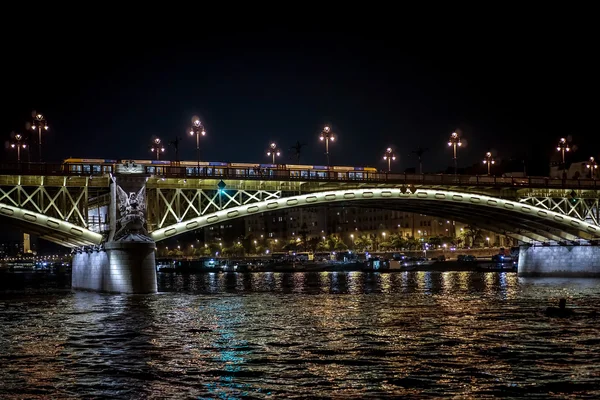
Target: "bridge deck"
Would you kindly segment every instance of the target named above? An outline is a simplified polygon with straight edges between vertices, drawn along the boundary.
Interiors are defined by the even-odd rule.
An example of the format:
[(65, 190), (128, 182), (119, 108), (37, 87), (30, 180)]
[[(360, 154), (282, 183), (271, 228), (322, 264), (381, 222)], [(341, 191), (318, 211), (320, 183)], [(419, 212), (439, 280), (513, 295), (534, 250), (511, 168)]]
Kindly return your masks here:
[[(334, 166), (329, 170), (291, 170), (283, 168), (268, 170), (262, 173), (254, 169), (224, 168), (194, 168), (155, 166), (144, 166), (141, 175), (167, 179), (213, 179), (259, 181), (343, 183), (347, 182), (375, 184), (418, 185), (452, 187), (474, 187), (522, 189), (526, 188), (545, 189), (571, 189), (600, 190), (600, 179), (558, 179), (546, 177), (504, 177), (481, 175), (414, 174), (404, 173), (372, 173), (361, 171), (336, 171)], [(16, 184), (15, 178), (10, 177), (24, 176), (103, 177), (107, 177), (106, 173), (90, 171), (86, 173), (68, 171), (63, 164), (30, 164), (24, 163), (19, 165), (9, 164), (0, 164), (0, 185)], [(91, 185), (106, 185), (108, 181), (100, 181)]]

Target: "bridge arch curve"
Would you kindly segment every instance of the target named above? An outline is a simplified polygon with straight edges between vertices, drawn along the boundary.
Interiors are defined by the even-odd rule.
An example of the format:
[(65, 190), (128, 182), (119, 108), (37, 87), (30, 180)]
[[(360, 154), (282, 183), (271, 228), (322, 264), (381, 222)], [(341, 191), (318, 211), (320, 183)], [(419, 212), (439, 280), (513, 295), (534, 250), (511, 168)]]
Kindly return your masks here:
[[(561, 240), (594, 239), (600, 238), (600, 226), (596, 226), (577, 219), (525, 203), (484, 195), (444, 190), (426, 189), (417, 189), (414, 193), (405, 189), (393, 188), (369, 188), (317, 192), (268, 200), (230, 208), (184, 221), (154, 231), (150, 234), (156, 242), (214, 224), (265, 212), (273, 211), (296, 207), (321, 205), (328, 203), (354, 203), (379, 206), (388, 204), (396, 209), (446, 217), (461, 221), (474, 221), (491, 230), (521, 239), (526, 238), (534, 240)], [(501, 228), (492, 229), (496, 224), (494, 218)], [(507, 232), (505, 228), (512, 228), (514, 232)]]
[(12, 206), (4, 203), (0, 203), (0, 221), (7, 221), (7, 223), (23, 228), (27, 232), (35, 234), (44, 239), (67, 247), (74, 248), (89, 245), (96, 245), (101, 243), (103, 238), (101, 234), (89, 230), (66, 221), (50, 217), (40, 213)]

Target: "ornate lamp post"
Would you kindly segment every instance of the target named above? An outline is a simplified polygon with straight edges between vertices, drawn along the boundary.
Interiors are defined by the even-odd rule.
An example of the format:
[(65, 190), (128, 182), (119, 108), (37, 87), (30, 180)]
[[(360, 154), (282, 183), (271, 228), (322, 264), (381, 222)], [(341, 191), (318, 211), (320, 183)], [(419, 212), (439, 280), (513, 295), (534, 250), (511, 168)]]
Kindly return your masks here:
[(564, 171), (566, 171), (565, 154), (565, 152), (569, 152), (571, 150), (565, 138), (560, 138), (559, 142), (557, 146), (557, 151), (561, 152), (562, 158), (562, 162)]
[(463, 146), (460, 138), (456, 132), (453, 132), (450, 137), (447, 145), (453, 147), (453, 156), (455, 171), (455, 175), (457, 175), (457, 147)]
[(334, 136), (329, 126), (325, 126), (322, 131), (320, 135), (320, 139), (321, 141), (325, 141), (326, 148), (327, 164), (328, 168), (330, 166), (329, 157), (329, 141), (334, 141)]
[(391, 147), (388, 147), (385, 152), (383, 156), (383, 160), (387, 160), (388, 164), (388, 172), (391, 172), (391, 161), (394, 160), (395, 162), (396, 157), (394, 153), (393, 152)]
[(595, 159), (594, 157), (590, 157), (589, 161), (586, 165), (586, 168), (590, 170), (590, 178), (594, 179), (595, 177), (596, 171), (598, 168), (598, 164)]
[(487, 164), (488, 174), (489, 175), (491, 175), (491, 165), (495, 164), (495, 161), (492, 156), (491, 152), (487, 152), (483, 161), (484, 164)]
[(17, 150), (17, 156), (18, 162), (20, 165), (21, 160), (20, 156), (21, 152), (21, 149), (26, 149), (27, 146), (22, 135), (20, 134), (15, 134), (14, 137), (14, 141), (15, 142), (11, 143), (11, 148), (16, 148)]
[(197, 162), (198, 174), (200, 170), (199, 141), (199, 137), (201, 136), (205, 136), (206, 132), (199, 118), (200, 117), (195, 116), (193, 117), (192, 118), (192, 127), (191, 127), (189, 132), (191, 136), (196, 135), (196, 140), (197, 148), (196, 146), (197, 154)]
[(269, 156), (272, 156), (272, 163), (275, 164), (275, 158), (276, 156), (280, 156), (281, 153), (279, 147), (278, 149), (276, 143), (272, 142), (269, 146), (266, 153), (268, 157)]
[(161, 142), (161, 138), (155, 138), (152, 142), (152, 144), (150, 148), (151, 152), (155, 152), (156, 154), (156, 159), (159, 160), (160, 158), (160, 153), (164, 153), (165, 149)]
[(31, 127), (32, 131), (38, 130), (39, 138), (38, 136), (39, 158), (39, 162), (43, 161), (42, 160), (42, 130), (48, 130), (49, 128), (47, 121), (42, 114), (38, 113), (34, 110), (32, 113), (33, 121)]

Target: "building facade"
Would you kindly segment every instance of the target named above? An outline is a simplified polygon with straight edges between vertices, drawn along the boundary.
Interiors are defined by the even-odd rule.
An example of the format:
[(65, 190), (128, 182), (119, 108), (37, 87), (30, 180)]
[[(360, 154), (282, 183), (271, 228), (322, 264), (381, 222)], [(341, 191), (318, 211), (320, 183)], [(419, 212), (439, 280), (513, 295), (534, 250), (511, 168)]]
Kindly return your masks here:
[[(467, 225), (452, 220), (415, 213), (394, 210), (360, 207), (334, 206), (326, 206), (307, 208), (294, 208), (259, 214), (247, 217), (243, 220), (245, 234), (258, 238), (288, 240), (302, 236), (321, 239), (333, 234), (341, 238), (349, 247), (356, 237), (367, 235), (379, 241), (385, 241), (386, 236), (393, 234), (398, 234), (405, 238), (413, 238), (425, 241), (432, 237), (440, 237), (452, 240), (464, 236)], [(503, 235), (481, 230), (472, 244), (476, 246), (512, 246), (512, 241)]]

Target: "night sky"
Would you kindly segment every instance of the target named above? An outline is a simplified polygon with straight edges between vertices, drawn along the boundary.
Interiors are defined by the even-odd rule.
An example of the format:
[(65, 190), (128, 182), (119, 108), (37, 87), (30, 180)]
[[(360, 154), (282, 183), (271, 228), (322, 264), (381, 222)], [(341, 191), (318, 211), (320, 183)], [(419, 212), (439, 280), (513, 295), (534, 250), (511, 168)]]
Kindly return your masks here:
[[(44, 137), (45, 160), (59, 161), (67, 157), (130, 159), (151, 158), (148, 147), (152, 134), (171, 141), (177, 134), (183, 138), (181, 158), (195, 161), (195, 140), (187, 134), (192, 114), (200, 115), (208, 134), (201, 141), (201, 159), (209, 161), (269, 162), (264, 149), (274, 140), (285, 150), (282, 162), (295, 163), (288, 148), (298, 141), (305, 143), (301, 163), (325, 165), (324, 144), (317, 139), (323, 124), (330, 124), (338, 139), (331, 147), (331, 164), (385, 167), (381, 157), (385, 148), (393, 145), (400, 159), (393, 169), (400, 171), (418, 165), (410, 152), (418, 146), (429, 147), (424, 163), (425, 172), (438, 172), (453, 164), (447, 142), (450, 132), (459, 129), (467, 145), (459, 153), (459, 167), (480, 163), (485, 152), (492, 149), (500, 160), (528, 158), (528, 173), (547, 175), (549, 156), (554, 155), (558, 137), (571, 135), (579, 150), (573, 154), (577, 161), (600, 155), (597, 115), (598, 70), (593, 47), (581, 38), (561, 35), (520, 37), (503, 32), (479, 42), (437, 39), (434, 43), (411, 43), (411, 38), (386, 34), (366, 36), (339, 33), (283, 34), (205, 34), (193, 42), (171, 41), (141, 36), (131, 39), (47, 39), (41, 59), (29, 60), (30, 50), (16, 43), (9, 47), (8, 78), (3, 96), (10, 99), (0, 122), (0, 132), (7, 141), (11, 130), (22, 132), (33, 108), (48, 117), (51, 130)], [(4, 151), (1, 159), (15, 159), (13, 152)], [(174, 157), (173, 149), (169, 149), (166, 158)]]

